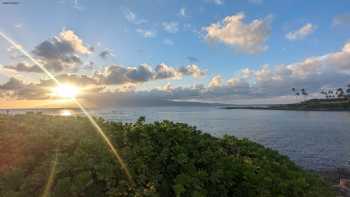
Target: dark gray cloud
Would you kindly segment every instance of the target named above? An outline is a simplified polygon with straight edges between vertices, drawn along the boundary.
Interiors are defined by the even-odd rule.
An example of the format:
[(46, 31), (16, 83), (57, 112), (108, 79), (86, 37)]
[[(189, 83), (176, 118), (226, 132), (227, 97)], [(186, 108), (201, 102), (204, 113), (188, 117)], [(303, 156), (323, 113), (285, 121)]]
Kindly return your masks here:
[[(94, 85), (99, 85), (97, 79), (94, 78), (87, 75), (68, 74), (61, 74), (55, 76), (57, 80), (61, 82), (61, 83), (65, 83), (72, 84), (83, 87), (85, 86)], [(44, 87), (51, 87), (56, 85), (56, 84), (53, 80), (49, 79), (45, 80), (40, 80), (40, 83), (36, 84), (39, 86)]]
[(112, 54), (110, 50), (106, 49), (107, 50), (104, 50), (99, 53), (99, 57), (103, 58), (101, 59), (106, 59), (110, 57), (111, 55), (112, 57)]
[(341, 14), (334, 17), (333, 20), (333, 26), (342, 26), (349, 27), (350, 23), (350, 13), (344, 13), (346, 14)]
[(102, 72), (95, 74), (95, 78), (99, 81), (100, 84), (115, 85), (119, 85), (127, 83), (139, 83), (148, 81), (153, 79), (153, 73), (151, 69), (148, 65), (141, 65), (137, 67), (130, 67), (126, 68), (118, 65), (113, 65), (108, 67)]
[(151, 69), (148, 65), (141, 65), (141, 66), (134, 68), (135, 67), (130, 67), (129, 66), (128, 71), (126, 74), (127, 78), (131, 80), (129, 81), (133, 83), (141, 82), (145, 82), (151, 80), (153, 77), (153, 73)]
[(189, 65), (184, 67), (176, 68), (169, 66), (165, 64), (160, 64), (156, 66), (154, 70), (148, 65), (144, 64), (137, 67), (127, 67), (127, 68), (117, 65), (113, 65), (105, 68), (104, 72), (99, 72), (95, 74), (95, 78), (99, 80), (100, 84), (106, 84), (110, 85), (113, 84), (118, 85), (128, 83), (138, 83), (145, 82), (153, 80), (170, 79), (178, 79), (184, 76), (188, 76), (199, 77), (204, 76), (206, 72), (202, 70), (196, 65)]
[(47, 69), (52, 71), (59, 72), (65, 70), (76, 70), (82, 63), (80, 55), (84, 55), (89, 54), (91, 50), (73, 31), (69, 30), (63, 31), (57, 36), (49, 40), (47, 40), (41, 43), (33, 49), (33, 54), (42, 61)]
[(18, 63), (14, 65), (5, 65), (4, 67), (8, 69), (15, 70), (21, 72), (32, 72), (39, 73), (43, 71), (36, 65), (28, 65), (27, 63), (21, 62), (19, 63)]
[(23, 82), (15, 78), (10, 78), (7, 82), (1, 85), (0, 84), (0, 89), (3, 90), (13, 90), (21, 88), (25, 86)]
[(191, 63), (195, 63), (199, 62), (199, 59), (193, 56), (187, 56), (186, 59)]
[[(87, 46), (73, 31), (69, 30), (64, 30), (54, 37), (50, 39), (44, 41), (37, 45), (32, 52), (36, 59), (41, 63), (50, 71), (54, 72), (71, 71), (75, 71), (79, 70), (81, 65), (83, 64), (82, 55), (87, 55), (92, 52), (92, 48)], [(30, 66), (25, 63), (19, 63), (14, 65), (9, 65), (5, 68), (11, 69), (22, 72), (43, 72), (36, 66)]]
[(43, 99), (47, 98), (47, 91), (41, 87), (35, 84), (31, 83), (26, 84), (22, 81), (15, 78), (10, 78), (7, 82), (1, 85), (0, 86), (0, 96), (4, 98), (8, 98), (15, 99), (13, 98), (20, 99)]
[(118, 65), (113, 65), (108, 67), (102, 72), (96, 73), (95, 76), (99, 81), (99, 83), (110, 85), (111, 84), (121, 84), (126, 83), (131, 81), (127, 78), (126, 73), (128, 72), (127, 68), (122, 67)]

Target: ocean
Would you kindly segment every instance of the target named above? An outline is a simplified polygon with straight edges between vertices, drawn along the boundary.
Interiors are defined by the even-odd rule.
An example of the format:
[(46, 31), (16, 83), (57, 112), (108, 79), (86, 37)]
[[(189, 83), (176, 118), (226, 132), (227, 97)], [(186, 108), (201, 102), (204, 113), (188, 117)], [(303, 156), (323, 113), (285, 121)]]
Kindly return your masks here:
[[(134, 122), (141, 116), (146, 116), (146, 122), (151, 122), (165, 120), (170, 120), (176, 122), (182, 122), (196, 127), (202, 131), (220, 137), (226, 134), (235, 136), (239, 138), (247, 138), (278, 151), (287, 156), (301, 166), (307, 169), (320, 170), (337, 168), (350, 166), (350, 112), (310, 111), (291, 111), (236, 109), (231, 110), (223, 109), (213, 106), (192, 106), (173, 107), (125, 107), (105, 109), (91, 110), (91, 114), (113, 121), (130, 122)], [(78, 110), (66, 109), (42, 109), (38, 110), (10, 110), (9, 113), (25, 113), (29, 111), (40, 112), (52, 115), (57, 115), (72, 116), (82, 114)], [(1, 110), (0, 113), (7, 113), (5, 110)]]

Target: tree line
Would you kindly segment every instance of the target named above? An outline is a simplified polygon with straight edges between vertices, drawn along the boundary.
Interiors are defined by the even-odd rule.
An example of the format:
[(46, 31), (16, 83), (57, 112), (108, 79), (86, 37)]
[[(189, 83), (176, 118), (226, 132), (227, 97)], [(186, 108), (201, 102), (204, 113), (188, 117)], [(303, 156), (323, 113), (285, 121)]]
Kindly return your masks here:
[[(349, 84), (344, 88), (339, 87), (339, 88), (321, 89), (320, 93), (322, 96), (323, 94), (326, 99), (343, 98), (350, 98), (350, 84)], [(297, 97), (302, 96), (304, 97), (304, 100), (309, 94), (305, 88), (298, 89), (296, 88), (292, 88), (292, 90), (293, 94)]]

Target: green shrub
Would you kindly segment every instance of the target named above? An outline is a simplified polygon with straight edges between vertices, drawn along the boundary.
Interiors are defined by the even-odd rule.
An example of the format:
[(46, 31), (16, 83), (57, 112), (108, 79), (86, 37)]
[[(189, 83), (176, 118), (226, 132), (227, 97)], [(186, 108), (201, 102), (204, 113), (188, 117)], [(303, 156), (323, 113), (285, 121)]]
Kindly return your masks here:
[(51, 189), (50, 197), (67, 196), (195, 196), (296, 196), (334, 196), (333, 192), (318, 176), (303, 170), (297, 166), (286, 157), (281, 155), (277, 152), (245, 139), (240, 139), (230, 136), (219, 138), (200, 132), (195, 128), (184, 124), (165, 121), (146, 124), (145, 119), (141, 117), (135, 124), (125, 124), (113, 122), (107, 122), (98, 118), (99, 124), (116, 147), (127, 165), (135, 183), (131, 184), (102, 139), (95, 131), (86, 118), (80, 117), (59, 117), (34, 114), (11, 116), (0, 116), (0, 196), (40, 196), (43, 192), (53, 165), (53, 161), (57, 156), (57, 163), (54, 174), (54, 179)]

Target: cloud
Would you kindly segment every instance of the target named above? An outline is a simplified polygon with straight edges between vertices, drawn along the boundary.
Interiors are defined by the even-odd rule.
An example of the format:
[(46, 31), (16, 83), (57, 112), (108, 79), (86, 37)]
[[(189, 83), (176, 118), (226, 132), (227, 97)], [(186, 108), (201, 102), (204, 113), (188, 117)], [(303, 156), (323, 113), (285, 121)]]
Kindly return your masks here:
[(161, 89), (162, 90), (167, 92), (171, 92), (173, 89), (172, 85), (168, 82), (168, 83), (164, 85)]
[(185, 17), (189, 16), (187, 14), (186, 8), (180, 8), (179, 12), (178, 13), (179, 16)]
[(147, 30), (140, 28), (139, 28), (135, 30), (137, 31), (137, 32), (141, 34), (144, 38), (152, 38), (156, 37), (156, 32), (152, 30)]
[(193, 56), (187, 56), (186, 58), (190, 63), (194, 63), (199, 62), (199, 59)]
[[(0, 98), (5, 98), (21, 100), (26, 99), (28, 100), (33, 99), (48, 99), (52, 97), (50, 89), (56, 86), (56, 82), (51, 79), (43, 79), (38, 82), (34, 83), (32, 82), (28, 83), (22, 80), (12, 77), (11, 76), (5, 84), (0, 84)], [(62, 83), (67, 83), (76, 85), (80, 87), (85, 90), (87, 89), (92, 90), (96, 93), (101, 91), (106, 87), (98, 83), (97, 79), (87, 75), (69, 74), (60, 74), (55, 76), (56, 79)]]
[(101, 59), (106, 59), (111, 56), (113, 56), (112, 52), (108, 49), (106, 49), (104, 50), (99, 53), (99, 57), (103, 58)]
[(216, 75), (210, 80), (209, 85), (209, 87), (217, 87), (221, 86), (222, 82), (222, 77), (220, 75)]
[(350, 24), (350, 13), (345, 13), (347, 14), (341, 14), (334, 17), (332, 22), (333, 26), (349, 26)]
[(169, 22), (162, 22), (162, 24), (164, 31), (168, 32), (169, 33), (174, 33), (178, 32), (179, 28), (178, 27), (178, 23), (173, 21)]
[(70, 30), (65, 30), (61, 32), (60, 32), (58, 36), (56, 36), (50, 40), (45, 41), (38, 45), (33, 52), (35, 54), (39, 56), (39, 57), (50, 58), (56, 58), (66, 54), (72, 54), (70, 53), (79, 54), (88, 54), (91, 52), (84, 42), (80, 39), (78, 35), (76, 35), (74, 31)]
[[(137, 84), (154, 80), (175, 79), (179, 79), (184, 76), (192, 76), (194, 77), (203, 75), (205, 72), (195, 65), (190, 65), (177, 68), (164, 64), (157, 65), (153, 70), (149, 65), (141, 65), (137, 67), (125, 67), (114, 65), (108, 67), (92, 76), (66, 75), (62, 75), (56, 76), (62, 81), (68, 81), (72, 83), (79, 83), (83, 86), (90, 85), (96, 87), (96, 91), (88, 95), (84, 95), (83, 99), (102, 105), (110, 105), (130, 103), (134, 105), (140, 103), (147, 105), (155, 105), (168, 104), (172, 100), (189, 100), (218, 102), (233, 101), (239, 100), (245, 102), (252, 100), (258, 103), (262, 100), (266, 99), (275, 98), (282, 99), (292, 95), (292, 88), (300, 89), (305, 88), (310, 94), (318, 92), (323, 88), (334, 87), (342, 87), (350, 83), (350, 42), (344, 45), (341, 50), (320, 56), (310, 57), (298, 62), (287, 64), (283, 64), (272, 67), (268, 65), (263, 65), (258, 69), (245, 68), (226, 81), (219, 75), (213, 77), (209, 82), (207, 86), (203, 84), (199, 84), (183, 87), (184, 86), (174, 87), (168, 84), (161, 88), (139, 91), (137, 91)], [(27, 83), (11, 78), (9, 81), (0, 86), (1, 97), (22, 98), (43, 98), (47, 97), (47, 88), (51, 85), (52, 81), (43, 80), (37, 84)], [(110, 91), (104, 91), (103, 86), (118, 85), (118, 87)], [(284, 102), (280, 100), (277, 102)]]
[(181, 67), (178, 69), (178, 73), (179, 72), (183, 75), (187, 75), (192, 76), (197, 78), (200, 77), (204, 76), (206, 73), (206, 71), (201, 70), (198, 66), (194, 64), (190, 64), (185, 67)]
[(164, 39), (163, 42), (165, 45), (172, 46), (174, 45), (174, 41), (173, 41), (170, 39)]
[(1, 85), (0, 84), (0, 89), (3, 90), (13, 90), (22, 88), (25, 85), (21, 82), (23, 81), (16, 80), (18, 79), (11, 77), (13, 78), (11, 78), (5, 83)]
[[(247, 102), (251, 100), (258, 103), (269, 99), (278, 102), (287, 102), (285, 99), (292, 95), (291, 89), (295, 88), (299, 89), (304, 88), (310, 93), (314, 93), (319, 92), (321, 88), (328, 87), (343, 87), (350, 82), (350, 43), (346, 43), (341, 50), (321, 56), (311, 57), (301, 61), (289, 64), (276, 65), (274, 68), (267, 65), (263, 65), (259, 68), (255, 69), (245, 68), (231, 78), (226, 81), (219, 75), (215, 76), (209, 81), (208, 86), (201, 84), (185, 87), (172, 87), (169, 83), (161, 88), (143, 91), (123, 92), (125, 93), (116, 92), (112, 92), (107, 95), (100, 95), (99, 100), (107, 99), (106, 103), (110, 102), (115, 104), (112, 99), (117, 97), (119, 101), (124, 100), (124, 103), (131, 103), (135, 104), (142, 101), (143, 104), (155, 105), (162, 104), (170, 104), (164, 101), (176, 100), (216, 101), (220, 102), (240, 100), (242, 102)], [(164, 73), (169, 73), (164, 77), (174, 77), (175, 69)]]
[(76, 10), (82, 11), (86, 8), (84, 7), (80, 4), (78, 0), (74, 0), (73, 3), (73, 8), (78, 9)]
[[(48, 70), (55, 72), (78, 70), (80, 66), (83, 62), (80, 55), (87, 55), (92, 52), (90, 48), (71, 30), (65, 30), (60, 32), (58, 36), (53, 37), (52, 39), (46, 40), (36, 46), (32, 52), (37, 60), (43, 64)], [(19, 71), (37, 72), (41, 72), (41, 70), (37, 69), (37, 66), (29, 66), (24, 63), (20, 63), (13, 66), (8, 66), (8, 68), (12, 68)]]
[(147, 23), (147, 20), (143, 19), (139, 19), (134, 12), (133, 12), (127, 8), (123, 8), (121, 9), (127, 21), (136, 25), (139, 25)]
[[(299, 89), (304, 88), (310, 93), (319, 92), (321, 88), (334, 87), (342, 87), (350, 83), (350, 42), (347, 42), (340, 50), (319, 56), (309, 57), (303, 60), (297, 62), (272, 66), (264, 65), (256, 69), (246, 68), (242, 69), (230, 78), (225, 80), (222, 76), (218, 75), (214, 76), (207, 84), (198, 84), (190, 86), (184, 86), (174, 87), (169, 84), (159, 88), (141, 91), (137, 90), (138, 84), (158, 80), (177, 80), (186, 76), (195, 77), (199, 77), (205, 75), (205, 71), (195, 64), (179, 67), (175, 67), (165, 64), (160, 64), (153, 67), (149, 65), (145, 64), (139, 66), (125, 67), (118, 65), (111, 65), (100, 71), (92, 75), (62, 74), (55, 76), (61, 81), (76, 84), (83, 87), (88, 86), (95, 87), (96, 91), (88, 95), (91, 97), (84, 96), (87, 100), (92, 99), (104, 104), (113, 103), (118, 99), (125, 100), (125, 102), (134, 101), (157, 104), (161, 101), (178, 100), (219, 101), (232, 101), (239, 99), (246, 101), (250, 99), (282, 98), (292, 94), (291, 89), (295, 88)], [(54, 85), (51, 80), (42, 80), (37, 83), (28, 83), (11, 77), (10, 80), (0, 86), (0, 94), (2, 97), (23, 99), (41, 98), (45, 98), (49, 97), (47, 88)]]
[(209, 0), (209, 2), (219, 5), (222, 5), (224, 2), (224, 0)]
[(295, 40), (301, 40), (310, 35), (316, 30), (316, 26), (310, 23), (308, 23), (306, 24), (300, 28), (292, 32), (287, 33), (286, 36), (287, 39), (292, 41)]
[(127, 76), (128, 80), (129, 78), (131, 83), (141, 82), (145, 82), (151, 80), (153, 77), (153, 73), (149, 65), (145, 64), (144, 64), (137, 67), (130, 67), (129, 66), (128, 71), (126, 74), (126, 78)]
[[(83, 87), (85, 86), (100, 85), (102, 84), (99, 84), (97, 79), (93, 77), (87, 75), (69, 74), (60, 74), (55, 76), (57, 80), (61, 82), (61, 83), (65, 83), (72, 84)], [(54, 81), (50, 79), (46, 79), (44, 80), (40, 80), (39, 86), (44, 86), (51, 87), (56, 85), (55, 81)]]
[[(215, 4), (220, 5), (224, 4), (224, 0), (207, 0), (210, 2)], [(256, 4), (260, 4), (264, 1), (262, 0), (246, 0), (250, 3)]]
[(256, 53), (264, 51), (268, 48), (265, 43), (269, 35), (271, 30), (270, 25), (271, 17), (267, 17), (263, 19), (256, 19), (248, 23), (244, 23), (245, 14), (241, 12), (235, 15), (225, 17), (222, 21), (210, 25), (204, 28), (206, 35), (205, 37), (208, 41), (219, 42), (223, 43), (236, 49), (243, 52), (252, 53)]
[(3, 67), (9, 69), (14, 70), (20, 72), (33, 72), (38, 73), (42, 72), (41, 68), (40, 68), (36, 65), (28, 65), (28, 64), (24, 62), (19, 62), (21, 63), (18, 63), (14, 65), (6, 65)]
[[(64, 30), (49, 40), (45, 40), (32, 49), (32, 53), (37, 61), (44, 65), (45, 68), (52, 72), (75, 71), (79, 70), (81, 65), (83, 64), (82, 56), (86, 56), (93, 52), (93, 48), (88, 46), (74, 31), (70, 30)], [(15, 70), (21, 72), (33, 72), (40, 73), (43, 71), (36, 65), (31, 65), (25, 62), (20, 62), (13, 65), (6, 65), (5, 68)], [(13, 57), (16, 59), (22, 58), (22, 55), (17, 57)]]
[(342, 87), (350, 82), (350, 42), (344, 45), (343, 49), (337, 52), (331, 53), (321, 56), (307, 58), (303, 61), (284, 65), (279, 65), (272, 69), (268, 65), (264, 65), (260, 68), (255, 70), (247, 69), (242, 69), (239, 74), (228, 81), (228, 85), (235, 87), (245, 87), (247, 91), (257, 96), (282, 96), (289, 95), (291, 88), (305, 88), (311, 92), (317, 92), (324, 87)]
[[(197, 65), (190, 65), (177, 68), (164, 64), (159, 64), (153, 69), (148, 64), (144, 64), (137, 67), (124, 67), (117, 65), (112, 65), (107, 67), (103, 70), (99, 71), (92, 75), (70, 74), (59, 74), (55, 76), (61, 83), (68, 83), (77, 85), (84, 89), (89, 88), (94, 90), (93, 94), (101, 94), (108, 87), (112, 87), (113, 91), (122, 92), (133, 91), (137, 88), (136, 84), (157, 80), (178, 80), (185, 76), (199, 77), (205, 74)], [(55, 82), (49, 79), (41, 80), (36, 83), (25, 83), (25, 82), (15, 78), (11, 78), (5, 83), (0, 86), (0, 97), (20, 99), (45, 99), (50, 98), (49, 89), (56, 86)]]
[(157, 79), (173, 79), (180, 78), (182, 75), (182, 73), (178, 72), (176, 69), (165, 64), (160, 64), (156, 66), (155, 70), (155, 74), (154, 78)]
[(18, 29), (19, 29), (23, 28), (23, 24), (21, 23), (16, 24), (13, 26)]
[(100, 84), (113, 85), (111, 84), (119, 85), (129, 83), (141, 83), (153, 80), (170, 79), (179, 79), (184, 76), (200, 77), (205, 75), (205, 71), (201, 70), (197, 65), (189, 65), (184, 67), (176, 68), (169, 66), (165, 64), (160, 64), (156, 66), (154, 70), (147, 64), (144, 64), (137, 67), (124, 67), (117, 65), (112, 65), (106, 68), (101, 72), (97, 72), (94, 77), (98, 80)]
[(22, 81), (15, 78), (11, 77), (7, 82), (1, 85), (0, 86), (0, 95), (2, 98), (21, 99), (43, 99), (47, 98), (47, 91), (44, 89), (32, 83), (27, 84)]
[(255, 4), (262, 4), (263, 2), (263, 0), (248, 0), (248, 2)]

